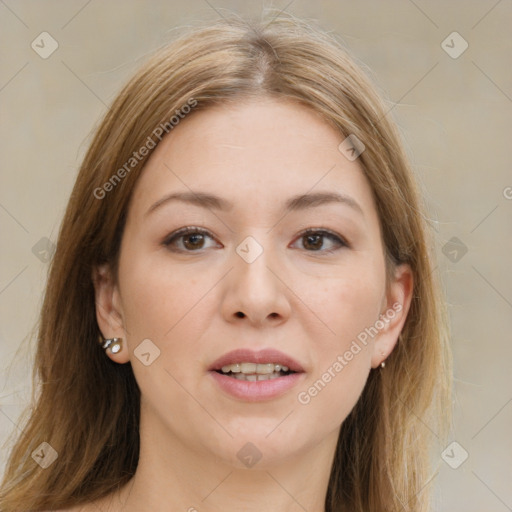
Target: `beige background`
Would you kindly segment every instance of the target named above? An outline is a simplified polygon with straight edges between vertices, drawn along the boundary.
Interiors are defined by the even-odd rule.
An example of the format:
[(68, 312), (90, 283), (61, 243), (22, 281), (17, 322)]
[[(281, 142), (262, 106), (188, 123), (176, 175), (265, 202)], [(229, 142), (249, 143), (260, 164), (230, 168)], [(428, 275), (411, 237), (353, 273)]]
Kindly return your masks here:
[[(455, 470), (440, 457), (446, 443), (435, 454), (441, 465), (433, 478), (437, 499), (435, 510), (472, 512), (512, 510), (512, 342), (512, 274), (508, 268), (512, 249), (512, 171), (511, 145), (512, 111), (512, 4), (510, 0), (452, 1), (400, 0), (386, 1), (285, 1), (273, 5), (294, 14), (318, 19), (322, 26), (339, 34), (352, 53), (369, 68), (378, 85), (387, 95), (393, 115), (400, 126), (430, 210), (429, 215), (436, 223), (436, 251), (450, 312), (455, 369), (455, 424), (450, 440), (458, 443), (447, 459), (453, 466), (467, 450), (469, 457)], [(0, 144), (2, 165), (0, 195), (1, 256), (0, 277), (0, 354), (2, 370), (0, 396), (0, 444), (16, 429), (21, 410), (29, 398), (31, 357), (25, 344), (15, 358), (15, 353), (36, 322), (46, 275), (48, 250), (54, 242), (68, 197), (91, 132), (123, 83), (143, 61), (145, 54), (172, 38), (174, 27), (227, 14), (226, 9), (258, 15), (263, 2), (213, 0), (165, 1), (5, 1), (0, 2), (1, 73), (0, 78)], [(43, 30), (50, 33), (60, 47), (44, 60), (30, 46)], [(453, 58), (442, 48), (442, 42), (456, 30), (470, 46), (457, 58)], [(464, 255), (448, 244), (456, 236), (468, 250)], [(461, 50), (463, 41), (447, 39), (452, 53)], [(0, 450), (0, 472), (5, 463), (8, 444)]]

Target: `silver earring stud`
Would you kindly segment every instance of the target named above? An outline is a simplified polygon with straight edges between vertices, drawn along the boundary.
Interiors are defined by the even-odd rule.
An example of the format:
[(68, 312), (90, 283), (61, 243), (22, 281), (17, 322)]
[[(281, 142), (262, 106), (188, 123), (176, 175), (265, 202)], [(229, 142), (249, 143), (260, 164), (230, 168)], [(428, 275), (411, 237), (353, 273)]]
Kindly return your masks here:
[(112, 344), (111, 348), (111, 352), (115, 354), (116, 353), (117, 353), (121, 350), (122, 346), (121, 344), (122, 340), (121, 339), (117, 339), (119, 340), (113, 344)]
[[(383, 368), (385, 367), (385, 361), (382, 361), (380, 365), (382, 369)], [(384, 356), (385, 356), (385, 352), (381, 352), (381, 355)]]
[(111, 351), (111, 352), (115, 354), (119, 352), (121, 350), (122, 346), (122, 339), (120, 338), (112, 338), (110, 339), (106, 339), (102, 341), (102, 348), (106, 351), (109, 347)]

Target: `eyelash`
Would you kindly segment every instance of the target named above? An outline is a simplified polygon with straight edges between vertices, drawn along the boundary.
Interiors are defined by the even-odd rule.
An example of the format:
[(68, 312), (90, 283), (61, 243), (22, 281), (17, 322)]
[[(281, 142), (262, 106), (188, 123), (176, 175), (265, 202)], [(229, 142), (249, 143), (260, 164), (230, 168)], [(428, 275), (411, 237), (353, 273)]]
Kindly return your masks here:
[[(190, 226), (179, 230), (172, 233), (163, 240), (163, 245), (174, 252), (190, 253), (201, 252), (203, 249), (193, 250), (171, 248), (171, 245), (177, 240), (187, 235), (194, 234), (198, 234), (205, 235), (213, 239), (214, 239), (213, 235), (207, 230), (197, 227)], [(312, 251), (305, 250), (312, 253), (333, 253), (343, 247), (348, 248), (350, 247), (347, 241), (332, 231), (321, 228), (309, 228), (299, 233), (297, 239), (300, 239), (312, 234), (321, 235), (333, 241), (338, 247), (331, 249)]]

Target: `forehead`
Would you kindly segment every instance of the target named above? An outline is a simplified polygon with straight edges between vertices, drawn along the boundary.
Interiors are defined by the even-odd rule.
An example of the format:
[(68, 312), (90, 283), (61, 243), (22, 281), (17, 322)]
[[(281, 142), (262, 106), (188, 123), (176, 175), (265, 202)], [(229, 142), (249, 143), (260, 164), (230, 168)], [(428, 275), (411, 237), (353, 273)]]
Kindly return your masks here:
[(157, 147), (146, 164), (136, 188), (134, 198), (135, 208), (147, 208), (165, 194), (176, 191), (200, 191), (222, 196), (242, 208), (256, 205), (277, 206), (293, 195), (319, 191), (333, 191), (352, 196), (371, 217), (376, 215), (370, 186), (358, 161), (349, 161), (338, 148), (344, 137), (315, 112), (296, 102), (263, 98), (229, 104), (224, 104), (197, 111), (180, 121)]

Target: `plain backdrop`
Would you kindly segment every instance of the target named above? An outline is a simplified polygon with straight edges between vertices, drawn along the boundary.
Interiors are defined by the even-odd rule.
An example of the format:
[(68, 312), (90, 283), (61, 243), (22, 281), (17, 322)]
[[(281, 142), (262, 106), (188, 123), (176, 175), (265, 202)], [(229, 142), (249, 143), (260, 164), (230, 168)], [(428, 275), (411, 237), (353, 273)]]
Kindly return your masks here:
[[(404, 0), (380, 1), (289, 0), (272, 3), (275, 8), (318, 21), (321, 26), (336, 33), (372, 77), (389, 102), (391, 113), (399, 126), (429, 210), (435, 236), (438, 267), (449, 308), (454, 359), (454, 427), (449, 442), (439, 446), (436, 457), (440, 464), (429, 485), (435, 486), (436, 510), (473, 512), (512, 511), (512, 340), (512, 273), (509, 268), (512, 251), (512, 59), (512, 4), (511, 0), (449, 1)], [(0, 155), (1, 161), (0, 210), (1, 244), (0, 288), (0, 367), (0, 468), (2, 472), (10, 444), (7, 436), (20, 429), (20, 414), (30, 398), (30, 377), (34, 345), (32, 334), (42, 299), (49, 259), (75, 177), (92, 132), (119, 89), (152, 51), (174, 37), (176, 27), (237, 12), (256, 16), (271, 3), (216, 0), (137, 1), (61, 0), (50, 1), (0, 0)], [(438, 435), (426, 424), (434, 439)]]

